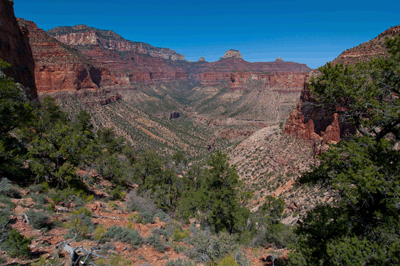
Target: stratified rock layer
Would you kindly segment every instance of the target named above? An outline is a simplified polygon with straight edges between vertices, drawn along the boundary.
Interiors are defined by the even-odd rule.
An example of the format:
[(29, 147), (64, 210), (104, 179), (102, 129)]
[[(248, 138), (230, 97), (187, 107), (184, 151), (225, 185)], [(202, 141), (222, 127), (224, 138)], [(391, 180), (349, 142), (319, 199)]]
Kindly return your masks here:
[[(250, 63), (236, 56), (232, 55), (211, 64), (203, 71), (201, 78), (201, 85), (206, 86), (214, 86), (224, 83), (229, 87), (235, 89), (245, 88), (245, 83), (249, 80), (256, 80), (263, 81), (267, 86), (274, 87), (278, 87), (282, 89), (293, 88), (301, 89), (306, 75), (311, 69), (304, 64), (302, 64), (291, 62), (286, 62), (282, 60), (278, 60), (273, 62), (262, 62)], [(231, 50), (226, 52), (224, 57), (228, 54)]]
[(6, 75), (13, 78), (16, 82), (20, 83), (26, 87), (26, 92), (30, 99), (37, 99), (37, 94), (34, 72), (35, 64), (32, 54), (31, 47), (30, 47), (26, 29), (23, 27), (20, 29), (14, 14), (13, 6), (13, 2), (8, 0), (0, 0), (0, 58), (11, 64), (13, 66), (4, 70)]
[(339, 63), (347, 65), (350, 64), (354, 64), (358, 62), (365, 62), (369, 60), (374, 57), (384, 56), (388, 56), (388, 50), (386, 47), (385, 42), (387, 37), (392, 38), (394, 36), (399, 34), (400, 30), (400, 25), (389, 28), (389, 29), (380, 34), (375, 38), (367, 42), (361, 44), (356, 47), (347, 50), (340, 54), (332, 63), (334, 65)]
[(120, 85), (130, 86), (133, 83), (151, 83), (168, 82), (187, 79), (187, 71), (173, 63), (184, 60), (184, 56), (177, 53), (171, 49), (163, 48), (157, 48), (145, 43), (128, 41), (112, 31), (100, 30), (82, 25), (72, 27), (58, 27), (48, 31), (49, 34), (64, 44), (74, 47), (84, 54), (94, 59), (112, 72)]
[(117, 86), (116, 78), (106, 69), (89, 57), (49, 36), (46, 32), (38, 28), (34, 22), (18, 19), (20, 27), (26, 27), (35, 62), (35, 75), (37, 87), (39, 93), (45, 92), (74, 91), (82, 89), (96, 90), (103, 86)]

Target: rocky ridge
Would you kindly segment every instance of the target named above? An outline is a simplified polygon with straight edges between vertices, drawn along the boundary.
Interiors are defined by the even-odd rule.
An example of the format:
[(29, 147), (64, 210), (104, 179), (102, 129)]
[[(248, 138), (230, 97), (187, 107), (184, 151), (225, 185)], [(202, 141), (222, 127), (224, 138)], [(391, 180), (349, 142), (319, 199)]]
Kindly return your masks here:
[(371, 40), (361, 44), (356, 47), (347, 50), (342, 53), (334, 60), (332, 62), (333, 65), (338, 64), (343, 64), (345, 65), (354, 64), (358, 62), (365, 62), (369, 60), (374, 57), (387, 56), (388, 52), (385, 43), (386, 38), (391, 38), (395, 35), (399, 34), (400, 30), (400, 25), (397, 25), (386, 30), (380, 34), (375, 38)]
[(138, 54), (148, 55), (152, 57), (174, 61), (181, 60), (185, 60), (184, 55), (179, 54), (171, 49), (154, 47), (147, 43), (137, 42), (126, 40), (116, 33), (109, 30), (101, 30), (83, 25), (77, 25), (72, 27), (57, 27), (50, 30), (47, 33), (63, 43), (74, 46), (83, 45), (96, 45), (110, 50), (121, 51), (119, 52), (132, 51)]
[(26, 28), (20, 28), (14, 14), (13, 2), (8, 0), (0, 0), (0, 58), (11, 64), (11, 67), (4, 69), (5, 74), (10, 77), (14, 78), (15, 81), (26, 87), (25, 90), (30, 99), (37, 99), (37, 92), (34, 73), (35, 63), (33, 58)]
[(212, 64), (202, 73), (201, 80), (201, 85), (206, 86), (212, 86), (224, 84), (233, 89), (245, 89), (245, 82), (249, 80), (258, 80), (263, 82), (268, 87), (277, 87), (281, 89), (293, 88), (298, 90), (299, 92), (303, 84), (305, 74), (312, 70), (305, 65), (293, 62), (286, 62), (282, 60), (277, 60), (273, 62), (259, 62), (251, 63), (243, 60), (239, 51), (233, 50), (229, 50), (222, 59)]

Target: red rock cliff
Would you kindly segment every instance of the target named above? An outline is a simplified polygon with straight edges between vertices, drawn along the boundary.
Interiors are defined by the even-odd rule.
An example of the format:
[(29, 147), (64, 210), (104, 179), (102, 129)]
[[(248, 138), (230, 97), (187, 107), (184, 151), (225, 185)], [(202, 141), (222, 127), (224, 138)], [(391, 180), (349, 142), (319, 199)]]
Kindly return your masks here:
[(33, 56), (36, 64), (35, 71), (36, 82), (39, 93), (47, 92), (70, 91), (74, 91), (82, 89), (96, 90), (102, 86), (117, 85), (117, 80), (108, 70), (82, 53), (63, 44), (51, 37), (44, 31), (38, 28), (34, 22), (18, 19), (20, 27), (25, 27), (27, 30), (30, 44), (32, 48)]
[[(322, 111), (317, 109), (306, 107), (316, 103), (309, 88), (310, 78), (320, 75), (320, 71), (316, 70), (311, 72), (306, 76), (303, 89), (301, 95), (300, 100), (296, 108), (290, 115), (284, 128), (284, 132), (306, 140), (310, 140), (311, 143), (315, 143), (323, 144), (332, 142), (334, 143), (339, 141), (347, 134), (355, 134), (355, 129), (348, 125), (339, 122), (339, 118), (338, 114), (328, 115)], [(385, 38), (393, 36), (400, 33), (400, 26), (396, 26), (387, 30), (372, 40), (362, 44), (354, 48), (345, 51), (334, 60), (331, 64), (336, 64), (341, 63), (346, 65), (367, 61), (374, 57), (381, 56), (387, 56), (388, 52), (385, 43)]]
[(267, 87), (274, 87), (282, 89), (288, 89), (292, 88), (298, 91), (303, 87), (304, 79), (306, 75), (311, 69), (304, 64), (302, 64), (291, 62), (286, 62), (280, 59), (273, 62), (261, 62), (251, 63), (242, 59), (239, 51), (234, 50), (230, 50), (218, 61), (210, 64), (207, 69), (205, 69), (201, 76), (201, 85), (206, 86), (215, 86), (223, 83), (233, 89), (246, 89), (246, 82), (250, 80), (255, 80), (262, 81)]
[(31, 49), (27, 35), (27, 32), (25, 28), (19, 28), (18, 23), (15, 17), (13, 7), (13, 1), (9, 0), (0, 0), (0, 57), (12, 65), (13, 66), (4, 70), (6, 75), (12, 77), (15, 81), (20, 83), (26, 87), (26, 91), (30, 99), (37, 99), (37, 94), (34, 72), (35, 64), (33, 58)]
[(84, 54), (101, 64), (115, 75), (119, 84), (128, 86), (134, 83), (148, 83), (167, 82), (179, 80), (186, 80), (188, 76), (186, 70), (174, 63), (184, 59), (184, 56), (178, 54), (171, 49), (163, 48), (157, 48), (145, 43), (132, 42), (124, 39), (116, 33), (109, 31), (100, 30), (82, 25), (71, 27), (57, 27), (47, 32), (63, 43), (74, 47)]

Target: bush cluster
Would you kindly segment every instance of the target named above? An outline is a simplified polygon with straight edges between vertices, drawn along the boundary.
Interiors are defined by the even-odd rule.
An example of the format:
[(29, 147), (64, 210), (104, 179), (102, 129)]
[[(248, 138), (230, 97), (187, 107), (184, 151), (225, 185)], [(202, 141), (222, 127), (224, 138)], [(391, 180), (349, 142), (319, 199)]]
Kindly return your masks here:
[(143, 239), (140, 235), (137, 230), (133, 230), (126, 228), (113, 225), (114, 226), (111, 226), (103, 236), (103, 238), (107, 239), (112, 239), (117, 240), (130, 244), (134, 246), (138, 246), (142, 244), (143, 244)]
[(51, 225), (50, 217), (46, 214), (40, 211), (28, 210), (30, 211), (25, 212), (25, 213), (29, 220), (29, 224), (35, 229), (39, 229), (43, 228), (48, 227)]
[(166, 247), (161, 239), (160, 235), (151, 234), (147, 239), (146, 237), (146, 244), (151, 245), (159, 252), (163, 253), (164, 252), (165, 252)]

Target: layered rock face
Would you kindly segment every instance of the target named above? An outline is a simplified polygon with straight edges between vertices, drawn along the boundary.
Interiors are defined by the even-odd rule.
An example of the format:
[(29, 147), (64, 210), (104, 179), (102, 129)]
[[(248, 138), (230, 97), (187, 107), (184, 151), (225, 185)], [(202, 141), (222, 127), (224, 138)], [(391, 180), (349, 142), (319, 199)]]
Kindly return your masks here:
[(13, 1), (9, 0), (0, 0), (0, 58), (12, 65), (13, 66), (4, 70), (4, 71), (7, 76), (14, 78), (15, 81), (25, 86), (26, 93), (30, 99), (37, 99), (37, 94), (34, 72), (35, 64), (32, 53), (27, 34), (27, 30), (23, 27), (20, 29), (14, 14), (13, 5)]
[(311, 69), (304, 64), (302, 64), (291, 62), (285, 62), (281, 59), (273, 62), (261, 62), (251, 63), (242, 59), (239, 51), (233, 50), (227, 51), (222, 59), (209, 65), (209, 67), (202, 73), (201, 80), (201, 85), (206, 86), (214, 86), (222, 84), (226, 84), (229, 88), (236, 89), (245, 89), (247, 81), (252, 80), (262, 81), (268, 87), (278, 87), (281, 89), (287, 89), (292, 88), (298, 91), (302, 88), (305, 76)]
[(96, 45), (110, 50), (114, 50), (122, 52), (130, 51), (138, 54), (149, 55), (152, 57), (175, 61), (181, 60), (185, 60), (184, 55), (179, 54), (172, 50), (167, 48), (160, 48), (154, 47), (149, 44), (140, 42), (134, 42), (126, 40), (116, 33), (108, 30), (101, 30), (83, 25), (79, 25), (72, 27), (57, 27), (48, 31), (48, 34), (65, 44), (76, 46), (81, 45)]
[(58, 27), (48, 31), (49, 34), (64, 44), (69, 45), (77, 49), (84, 54), (95, 60), (114, 74), (119, 84), (125, 86), (129, 86), (133, 83), (148, 83), (167, 82), (187, 79), (187, 72), (176, 64), (174, 62), (184, 61), (184, 56), (176, 53), (175, 51), (165, 48), (157, 48), (145, 43), (135, 42), (129, 41), (124, 39), (119, 35), (111, 31), (100, 30), (82, 25), (72, 27)]
[(35, 23), (21, 19), (17, 19), (21, 28), (26, 28), (36, 65), (35, 68), (35, 77), (38, 90), (39, 93), (47, 92), (70, 91), (75, 91), (83, 89), (96, 90), (103, 86), (117, 86), (117, 79), (111, 74), (109, 70), (103, 67), (89, 57), (81, 53), (77, 50), (63, 44), (51, 37), (44, 31), (38, 28)]
[(388, 36), (390, 38), (400, 33), (400, 25), (389, 28), (389, 29), (380, 34), (375, 38), (367, 42), (361, 44), (356, 47), (349, 49), (345, 51), (336, 58), (332, 63), (334, 65), (339, 63), (347, 65), (350, 64), (354, 64), (358, 62), (365, 62), (369, 60), (374, 57), (384, 56), (388, 56), (388, 51), (385, 44), (385, 41)]
[[(296, 108), (289, 117), (285, 126), (284, 132), (288, 134), (294, 135), (302, 139), (307, 140), (314, 144), (316, 154), (324, 149), (324, 144), (329, 143), (335, 143), (348, 134), (355, 134), (356, 130), (350, 125), (345, 124), (340, 121), (338, 114), (329, 115), (324, 111), (317, 109), (308, 107), (312, 106), (315, 100), (309, 88), (310, 79), (322, 74), (317, 70), (311, 72), (306, 76), (303, 89), (301, 95), (300, 100)], [(377, 37), (370, 41), (363, 43), (356, 47), (345, 51), (332, 62), (333, 65), (339, 63), (347, 65), (354, 64), (358, 62), (365, 62), (374, 57), (389, 55), (385, 43), (386, 37), (392, 37), (400, 32), (400, 26), (395, 26), (383, 32)]]

